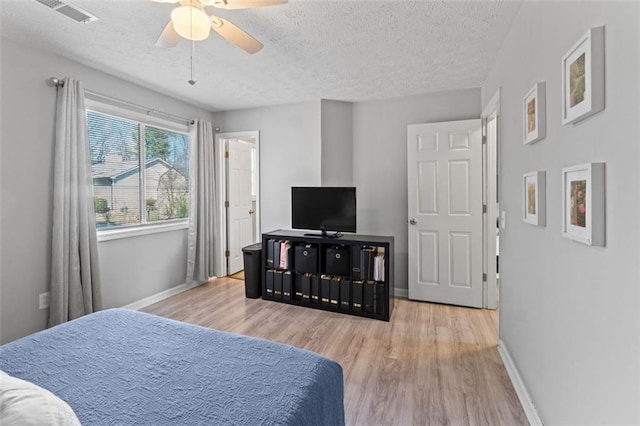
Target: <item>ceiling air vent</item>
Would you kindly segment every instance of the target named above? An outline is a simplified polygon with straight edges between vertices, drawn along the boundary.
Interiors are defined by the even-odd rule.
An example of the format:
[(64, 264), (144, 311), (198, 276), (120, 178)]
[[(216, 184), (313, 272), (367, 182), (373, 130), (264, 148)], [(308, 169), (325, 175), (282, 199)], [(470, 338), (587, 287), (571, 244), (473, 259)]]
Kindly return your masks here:
[(92, 22), (97, 20), (98, 18), (92, 15), (78, 7), (62, 1), (58, 0), (35, 0), (35, 1), (68, 17), (79, 23), (87, 23)]

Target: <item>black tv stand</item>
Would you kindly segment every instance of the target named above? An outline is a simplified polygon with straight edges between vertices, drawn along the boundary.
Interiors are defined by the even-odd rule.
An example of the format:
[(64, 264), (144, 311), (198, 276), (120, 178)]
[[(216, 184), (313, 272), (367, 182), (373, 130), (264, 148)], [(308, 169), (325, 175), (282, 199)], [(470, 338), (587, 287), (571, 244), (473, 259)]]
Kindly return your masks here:
[(344, 235), (340, 232), (336, 232), (332, 234), (328, 233), (328, 232), (324, 230), (320, 233), (305, 233), (304, 236), (307, 237), (329, 238), (339, 238), (343, 236)]
[[(277, 230), (262, 234), (262, 299), (316, 309), (381, 320), (389, 321), (394, 306), (394, 237), (360, 235), (346, 232), (338, 241), (333, 232), (307, 234), (303, 231)], [(376, 255), (381, 255), (383, 273), (376, 273)], [(290, 247), (284, 249), (288, 254), (285, 262), (280, 262), (282, 248), (285, 243)], [(342, 261), (340, 268), (336, 269), (335, 259), (346, 259), (346, 267)]]

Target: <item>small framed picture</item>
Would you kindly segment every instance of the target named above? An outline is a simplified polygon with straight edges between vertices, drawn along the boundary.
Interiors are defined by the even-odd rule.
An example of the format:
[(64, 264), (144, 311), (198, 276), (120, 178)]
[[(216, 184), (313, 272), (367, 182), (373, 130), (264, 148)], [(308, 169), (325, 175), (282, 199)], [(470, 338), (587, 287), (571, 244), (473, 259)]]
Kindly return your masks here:
[(538, 171), (529, 173), (523, 175), (523, 220), (527, 223), (537, 226), (546, 226), (546, 171)]
[(563, 187), (563, 223), (562, 228), (563, 236), (588, 245), (599, 246), (605, 246), (605, 162), (594, 162), (587, 164), (566, 168), (562, 170)]
[(543, 81), (535, 85), (523, 98), (523, 143), (528, 144), (536, 142), (542, 139), (546, 136), (546, 93), (545, 95), (546, 85)]
[(605, 71), (604, 56), (604, 26), (592, 28), (562, 57), (562, 88), (563, 92), (562, 113), (562, 124), (568, 124), (577, 122), (604, 109), (605, 105), (605, 82), (604, 75)]

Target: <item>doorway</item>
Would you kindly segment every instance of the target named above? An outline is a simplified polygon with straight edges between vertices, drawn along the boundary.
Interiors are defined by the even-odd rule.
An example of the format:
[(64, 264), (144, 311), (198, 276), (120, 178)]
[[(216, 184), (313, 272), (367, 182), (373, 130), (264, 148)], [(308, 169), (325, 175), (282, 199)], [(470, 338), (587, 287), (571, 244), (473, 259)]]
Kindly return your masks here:
[(221, 263), (226, 276), (237, 274), (244, 269), (242, 248), (259, 241), (260, 231), (260, 204), (259, 131), (246, 131), (244, 132), (220, 133), (216, 135), (220, 171), (218, 189), (223, 196), (219, 208), (221, 220), (220, 239)]
[(499, 90), (489, 102), (478, 120), (409, 125), (407, 129), (408, 157), (408, 217), (409, 299), (457, 305), (497, 309), (499, 300), (498, 282), (499, 234), (498, 174), (499, 144)]

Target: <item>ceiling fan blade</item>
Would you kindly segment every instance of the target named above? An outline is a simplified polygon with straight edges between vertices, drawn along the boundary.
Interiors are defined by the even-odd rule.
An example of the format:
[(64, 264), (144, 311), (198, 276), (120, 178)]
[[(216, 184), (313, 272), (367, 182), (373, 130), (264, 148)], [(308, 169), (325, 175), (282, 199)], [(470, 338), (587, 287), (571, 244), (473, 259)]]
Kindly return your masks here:
[(281, 4), (287, 3), (288, 0), (206, 0), (203, 2), (207, 5), (213, 6), (224, 9), (244, 9), (253, 8), (276, 5)]
[(212, 29), (233, 44), (251, 54), (258, 52), (263, 46), (259, 41), (232, 23), (219, 17), (211, 16), (212, 24)]
[(169, 21), (160, 35), (156, 42), (156, 47), (167, 48), (175, 47), (181, 38), (175, 30), (171, 21)]

